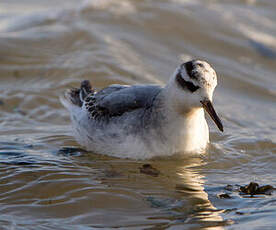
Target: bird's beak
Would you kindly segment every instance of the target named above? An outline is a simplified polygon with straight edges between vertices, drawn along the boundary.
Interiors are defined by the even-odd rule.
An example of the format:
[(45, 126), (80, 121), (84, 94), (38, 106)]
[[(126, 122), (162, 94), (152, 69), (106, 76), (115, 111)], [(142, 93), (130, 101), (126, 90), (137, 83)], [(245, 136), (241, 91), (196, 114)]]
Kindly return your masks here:
[(223, 125), (220, 119), (216, 113), (214, 109), (211, 101), (209, 100), (203, 100), (205, 101), (200, 101), (203, 106), (203, 107), (208, 113), (212, 119), (216, 124), (220, 131), (223, 132)]

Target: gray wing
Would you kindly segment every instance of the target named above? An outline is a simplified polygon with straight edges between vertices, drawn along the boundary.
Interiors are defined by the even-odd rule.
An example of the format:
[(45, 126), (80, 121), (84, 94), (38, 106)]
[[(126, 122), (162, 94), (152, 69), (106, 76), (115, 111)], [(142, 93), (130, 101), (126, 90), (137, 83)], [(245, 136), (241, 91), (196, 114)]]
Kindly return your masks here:
[(130, 112), (137, 109), (150, 107), (155, 97), (160, 91), (162, 87), (155, 85), (139, 85), (131, 86), (113, 85), (108, 87), (89, 97), (85, 101), (85, 105), (90, 114), (92, 118), (99, 117), (105, 117), (120, 116), (126, 112)]

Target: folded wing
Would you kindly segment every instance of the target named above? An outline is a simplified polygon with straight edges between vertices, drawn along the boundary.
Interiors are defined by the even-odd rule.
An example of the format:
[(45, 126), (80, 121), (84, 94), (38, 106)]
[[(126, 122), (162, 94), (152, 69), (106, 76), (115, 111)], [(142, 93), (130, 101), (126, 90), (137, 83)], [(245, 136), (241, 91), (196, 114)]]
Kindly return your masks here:
[(140, 85), (130, 86), (116, 85), (112, 85), (104, 89), (95, 94), (89, 95), (85, 100), (85, 107), (91, 116), (89, 117), (94, 118), (104, 117), (106, 118), (114, 116), (119, 116), (127, 112), (130, 112), (137, 109), (146, 109), (151, 106), (156, 95), (160, 92), (161, 88), (160, 86), (150, 85)]

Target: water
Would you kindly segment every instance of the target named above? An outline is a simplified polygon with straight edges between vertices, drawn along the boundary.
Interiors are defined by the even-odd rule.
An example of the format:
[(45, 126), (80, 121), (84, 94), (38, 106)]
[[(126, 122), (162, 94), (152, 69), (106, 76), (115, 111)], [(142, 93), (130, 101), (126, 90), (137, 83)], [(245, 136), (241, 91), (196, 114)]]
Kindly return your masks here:
[[(129, 229), (275, 229), (276, 195), (267, 196), (261, 195), (254, 198), (240, 196), (238, 192), (225, 190), (225, 185), (245, 185), (251, 181), (276, 186), (275, 158), (276, 148), (276, 79), (276, 27), (275, 0), (237, 0), (233, 1), (199, 0), (144, 1), (132, 0), (41, 1), (35, 0), (2, 0), (0, 4), (0, 127), (0, 230), (43, 229), (74, 230), (123, 228)], [(89, 79), (97, 89), (113, 83), (131, 84), (142, 83), (155, 83), (164, 84), (180, 61), (195, 58), (207, 59), (217, 71), (219, 84), (215, 92), (215, 106), (224, 123), (225, 132), (221, 134), (209, 119), (212, 142), (206, 156), (199, 158), (176, 157), (146, 161), (138, 161), (112, 158), (83, 151), (71, 135), (68, 112), (61, 106), (58, 97), (64, 89), (79, 85), (80, 80)], [(158, 177), (142, 174), (139, 169), (144, 163), (150, 163), (162, 173)], [(217, 194), (229, 193), (232, 199), (218, 199)]]

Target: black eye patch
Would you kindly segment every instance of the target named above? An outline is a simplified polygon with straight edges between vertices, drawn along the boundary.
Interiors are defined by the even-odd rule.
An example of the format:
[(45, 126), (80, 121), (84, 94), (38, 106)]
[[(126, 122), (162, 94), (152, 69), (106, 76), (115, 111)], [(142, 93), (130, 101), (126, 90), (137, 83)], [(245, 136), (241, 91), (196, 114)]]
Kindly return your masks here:
[(188, 75), (192, 78), (193, 77), (192, 72), (192, 71), (194, 68), (193, 63), (194, 61), (193, 60), (185, 63), (184, 62), (184, 66)]
[(183, 79), (180, 73), (178, 73), (176, 77), (176, 80), (181, 87), (185, 89), (187, 88), (189, 91), (193, 93), (194, 92), (201, 87), (197, 86), (196, 86), (191, 82), (187, 81)]
[(194, 70), (196, 65), (201, 66), (199, 67), (203, 67), (204, 66), (200, 63), (195, 64), (195, 60), (194, 60), (187, 62), (182, 65), (184, 66), (187, 73), (190, 78), (193, 79), (197, 80), (198, 78), (196, 73), (192, 71)]

